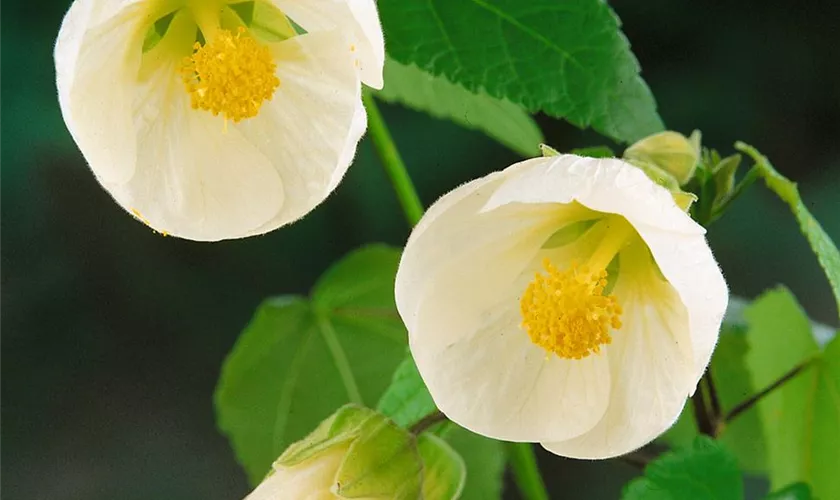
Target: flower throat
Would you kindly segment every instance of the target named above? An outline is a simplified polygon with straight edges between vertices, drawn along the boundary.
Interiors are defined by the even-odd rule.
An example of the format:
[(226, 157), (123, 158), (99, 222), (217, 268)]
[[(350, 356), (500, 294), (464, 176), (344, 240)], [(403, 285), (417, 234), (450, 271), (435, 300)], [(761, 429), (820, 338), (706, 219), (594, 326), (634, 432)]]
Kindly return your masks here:
[(601, 346), (612, 343), (610, 331), (620, 329), (622, 309), (614, 295), (604, 293), (607, 285), (607, 273), (605, 269), (634, 232), (629, 223), (621, 217), (612, 216), (604, 222), (607, 226), (606, 234), (586, 263), (581, 265), (574, 260), (568, 269), (558, 270), (547, 257), (543, 262), (544, 274), (538, 272), (526, 288), (520, 300), (521, 325), (525, 330), (533, 343), (562, 358), (571, 359), (581, 359), (600, 352)]

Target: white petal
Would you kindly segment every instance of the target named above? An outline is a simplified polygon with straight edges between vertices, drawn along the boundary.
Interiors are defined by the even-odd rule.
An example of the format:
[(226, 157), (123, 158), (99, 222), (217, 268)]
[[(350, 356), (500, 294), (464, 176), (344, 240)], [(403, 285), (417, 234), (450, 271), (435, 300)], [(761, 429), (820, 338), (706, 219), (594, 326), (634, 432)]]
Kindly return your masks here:
[[(456, 423), (474, 432), (497, 439), (530, 442), (574, 437), (590, 429), (600, 418), (607, 406), (610, 389), (609, 367), (605, 356), (593, 356), (577, 361), (547, 355), (546, 351), (532, 343), (519, 324), (518, 301), (508, 301), (509, 309), (485, 317), (483, 324), (471, 335), (435, 352), (430, 352), (420, 337), (411, 346), (418, 367), (439, 409)], [(421, 335), (433, 328), (443, 328), (442, 334), (455, 334), (446, 321), (435, 321), (436, 316), (423, 314), (430, 324), (421, 324), (418, 329)]]
[(699, 380), (709, 361), (716, 342), (728, 299), (728, 292), (724, 278), (704, 238), (705, 230), (677, 206), (669, 192), (649, 179), (641, 170), (621, 160), (584, 158), (571, 155), (560, 156), (526, 161), (508, 168), (510, 179), (498, 189), (486, 206), (486, 210), (512, 203), (566, 203), (574, 199), (588, 208), (602, 212), (620, 214), (628, 220), (645, 241), (664, 275), (676, 290), (689, 312), (691, 337), (694, 355), (695, 382)]
[[(185, 96), (160, 104), (166, 107), (159, 118), (138, 130), (138, 149), (136, 173), (128, 183), (118, 185), (104, 184), (118, 203), (157, 230), (176, 236), (201, 241), (209, 241), (246, 236), (276, 215), (284, 203), (284, 183), (268, 159), (232, 126), (225, 132), (223, 123), (208, 113), (191, 110)], [(180, 80), (171, 84), (180, 86)]]
[(693, 355), (693, 374), (692, 393), (710, 362), (714, 348), (718, 340), (721, 325), (728, 301), (728, 288), (718, 265), (704, 237), (699, 235), (681, 235), (653, 227), (637, 226), (637, 230), (648, 246), (661, 272), (676, 291), (688, 311)]
[(342, 52), (357, 62), (362, 81), (369, 86), (378, 89), (383, 86), (382, 74), (385, 56), (383, 35), (374, 0), (273, 0), (273, 3), (298, 24), (309, 32), (338, 29), (348, 38), (349, 43)]
[(336, 475), (346, 453), (346, 447), (339, 447), (323, 453), (292, 467), (277, 467), (272, 474), (264, 480), (252, 493), (247, 496), (245, 500), (318, 500), (336, 498), (330, 491), (335, 482)]
[(693, 234), (703, 234), (704, 230), (677, 206), (669, 192), (649, 179), (640, 169), (618, 159), (598, 159), (581, 157), (573, 155), (561, 155), (553, 157), (532, 159), (511, 166), (506, 171), (511, 171), (510, 180), (496, 192), (487, 205), (488, 210), (511, 203), (567, 203), (575, 199), (588, 208), (602, 212), (621, 214), (635, 226), (648, 225), (672, 231)]
[(236, 127), (273, 165), (283, 180), (284, 203), (281, 210), (269, 221), (250, 234), (262, 233), (297, 220), (320, 204), (339, 183), (352, 161), (359, 141), (366, 128), (366, 116), (361, 99), (361, 87), (352, 63), (337, 52), (336, 48), (344, 43), (342, 34), (334, 31), (314, 33), (298, 36), (278, 44), (274, 51), (277, 58), (278, 74), (281, 83), (272, 100), (264, 104), (257, 117), (240, 122)]
[(613, 343), (602, 352), (609, 359), (612, 387), (609, 405), (602, 419), (587, 433), (566, 441), (542, 443), (545, 448), (559, 455), (576, 458), (608, 458), (627, 453), (644, 445), (669, 428), (678, 417), (693, 386), (694, 373), (688, 323), (688, 312), (674, 289), (660, 278), (643, 245), (638, 241), (621, 254), (621, 270), (614, 292), (624, 310), (622, 329), (613, 332)]
[(134, 172), (134, 157), (136, 149), (132, 120), (132, 76), (139, 70), (144, 22), (148, 13), (144, 6), (123, 1), (83, 0), (73, 4), (63, 22), (57, 41), (55, 53), (58, 92), (61, 109), (69, 130), (98, 178), (105, 182), (126, 182)]

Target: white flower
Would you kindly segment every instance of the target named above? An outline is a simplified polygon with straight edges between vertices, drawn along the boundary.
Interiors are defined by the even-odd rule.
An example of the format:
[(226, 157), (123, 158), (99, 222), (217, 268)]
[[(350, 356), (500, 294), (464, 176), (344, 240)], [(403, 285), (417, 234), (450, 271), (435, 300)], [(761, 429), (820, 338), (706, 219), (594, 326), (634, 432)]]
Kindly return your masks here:
[(606, 458), (626, 453), (649, 442), (673, 424), (711, 359), (728, 297), (726, 284), (705, 240), (704, 230), (679, 208), (668, 191), (654, 183), (638, 168), (616, 159), (602, 160), (563, 155), (525, 161), (457, 188), (435, 202), (412, 233), (401, 260), (395, 288), (398, 309), (408, 328), (412, 356), (438, 407), (453, 421), (479, 434), (508, 441), (537, 442), (558, 455), (581, 458)]
[[(62, 23), (55, 50), (58, 95), (65, 122), (99, 182), (122, 207), (158, 231), (195, 240), (218, 240), (264, 233), (302, 217), (325, 199), (340, 181), (353, 158), (357, 144), (366, 127), (360, 81), (381, 88), (384, 45), (374, 0), (261, 0), (235, 3), (223, 0), (75, 0)], [(292, 22), (307, 32), (299, 35)]]

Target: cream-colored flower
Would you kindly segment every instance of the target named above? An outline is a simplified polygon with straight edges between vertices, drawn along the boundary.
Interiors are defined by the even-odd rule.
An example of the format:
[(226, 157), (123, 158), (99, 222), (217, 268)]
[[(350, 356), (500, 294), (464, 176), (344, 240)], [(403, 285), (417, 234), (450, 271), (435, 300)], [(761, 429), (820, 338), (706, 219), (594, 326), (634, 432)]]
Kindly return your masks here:
[(340, 181), (353, 158), (357, 144), (366, 127), (360, 81), (381, 88), (384, 45), (374, 0), (257, 0), (249, 3), (220, 0), (75, 0), (63, 21), (55, 49), (58, 95), (65, 122), (99, 182), (122, 207), (158, 231), (194, 240), (219, 240), (263, 233), (298, 219), (324, 200)]
[(462, 186), (444, 196), (431, 207), (411, 235), (401, 261), (396, 282), (396, 304), (408, 329), (412, 356), (438, 407), (453, 421), (477, 433), (502, 440), (537, 442), (558, 455), (582, 458), (606, 458), (626, 453), (651, 441), (674, 423), (710, 360), (728, 298), (727, 287), (704, 237), (704, 230), (679, 208), (668, 191), (650, 180), (640, 169), (620, 160), (562, 155), (525, 161)]

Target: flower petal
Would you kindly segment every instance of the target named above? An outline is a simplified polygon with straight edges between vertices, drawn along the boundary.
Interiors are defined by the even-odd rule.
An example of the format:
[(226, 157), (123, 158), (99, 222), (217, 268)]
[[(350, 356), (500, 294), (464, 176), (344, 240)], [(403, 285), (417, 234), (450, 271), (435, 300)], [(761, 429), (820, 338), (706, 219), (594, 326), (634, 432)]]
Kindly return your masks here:
[(361, 89), (357, 75), (350, 61), (342, 57), (338, 50), (345, 40), (338, 31), (305, 34), (282, 42), (275, 47), (280, 85), (271, 101), (265, 103), (258, 116), (241, 122), (235, 126), (273, 165), (283, 181), (284, 203), (280, 211), (251, 234), (262, 233), (297, 220), (320, 204), (339, 183), (352, 161), (359, 141), (366, 128), (366, 116), (361, 99)]
[(284, 203), (284, 184), (271, 162), (234, 127), (225, 128), (223, 119), (204, 112), (191, 109), (188, 97), (176, 72), (161, 70), (149, 83), (143, 109), (138, 109), (136, 170), (130, 180), (124, 183), (102, 183), (119, 204), (158, 231), (193, 240), (209, 241), (246, 236), (276, 215)]
[(361, 80), (370, 87), (381, 89), (383, 85), (382, 74), (385, 56), (383, 35), (374, 0), (273, 0), (274, 4), (298, 24), (309, 32), (337, 29), (348, 37), (349, 42), (344, 53), (356, 60), (361, 74)]
[(133, 132), (132, 113), (132, 76), (140, 68), (141, 51), (131, 49), (140, 47), (144, 20), (148, 12), (142, 5), (125, 1), (82, 0), (73, 3), (62, 24), (54, 51), (59, 102), (68, 129), (98, 178), (105, 182), (125, 182), (133, 175), (136, 144)]
[(677, 206), (669, 192), (652, 181), (637, 167), (617, 159), (600, 159), (581, 157), (573, 155), (560, 155), (555, 157), (539, 158), (518, 163), (506, 169), (517, 173), (494, 194), (487, 206), (487, 210), (510, 203), (568, 203), (574, 199), (592, 210), (622, 215), (635, 226), (642, 224), (672, 231), (690, 234), (704, 234), (704, 230)]
[[(607, 407), (610, 391), (609, 367), (605, 356), (593, 356), (580, 360), (569, 360), (547, 355), (546, 351), (532, 343), (525, 332), (519, 326), (521, 319), (514, 300), (507, 309), (485, 317), (482, 325), (469, 335), (437, 351), (430, 351), (421, 336), (413, 340), (412, 351), (419, 370), (438, 408), (456, 423), (474, 432), (497, 439), (528, 442), (570, 438), (586, 432), (597, 422)], [(458, 333), (445, 321), (437, 320), (437, 316), (424, 313), (418, 329), (420, 335), (437, 329), (443, 335)]]
[(291, 467), (277, 467), (246, 498), (246, 500), (318, 500), (335, 498), (331, 491), (338, 470), (346, 454), (346, 447), (338, 447)]
[(609, 406), (601, 419), (591, 430), (576, 438), (558, 442), (543, 442), (543, 446), (551, 452), (568, 457), (593, 459), (613, 457), (627, 453), (644, 445), (669, 428), (678, 417), (692, 388), (694, 374), (688, 326), (688, 312), (673, 287), (661, 279), (642, 242), (637, 239), (621, 256), (621, 270), (614, 292), (624, 310), (622, 329), (613, 332), (613, 343), (603, 350), (603, 355), (609, 360), (612, 384)]
[(637, 226), (637, 230), (649, 248), (661, 272), (675, 290), (686, 307), (689, 315), (689, 326), (693, 357), (693, 380), (691, 394), (708, 366), (719, 336), (720, 329), (728, 302), (728, 288), (721, 271), (704, 237), (697, 235), (681, 235), (657, 228), (646, 226)]

